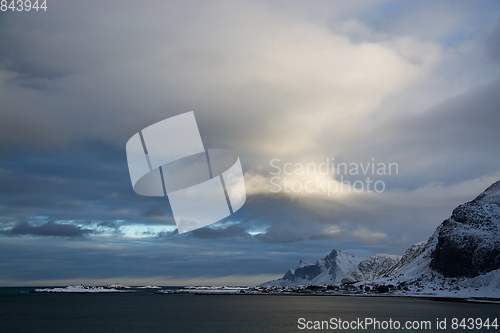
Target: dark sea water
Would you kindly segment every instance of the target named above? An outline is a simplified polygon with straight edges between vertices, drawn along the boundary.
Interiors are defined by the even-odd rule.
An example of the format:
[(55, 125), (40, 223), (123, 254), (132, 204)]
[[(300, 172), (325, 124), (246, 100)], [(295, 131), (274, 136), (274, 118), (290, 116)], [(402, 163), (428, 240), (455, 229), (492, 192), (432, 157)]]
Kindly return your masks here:
[[(177, 294), (165, 295), (149, 293), (73, 294), (21, 293), (34, 288), (0, 288), (0, 332), (86, 332), (218, 332), (274, 332), (304, 332), (310, 330), (298, 328), (298, 319), (303, 318), (307, 321), (329, 321), (331, 317), (346, 320), (369, 317), (380, 321), (397, 320), (403, 324), (407, 321), (429, 320), (433, 327), (426, 332), (450, 332), (479, 331), (475, 329), (451, 329), (452, 318), (491, 318), (500, 318), (500, 305), (457, 302), (434, 301), (423, 299), (384, 297), (312, 296), (240, 295), (189, 295)], [(436, 330), (436, 318), (447, 319), (447, 330)], [(360, 332), (364, 330), (324, 329), (311, 332)], [(397, 330), (375, 330), (371, 328), (364, 331), (393, 332)], [(500, 332), (500, 328), (482, 329), (493, 332)], [(425, 331), (420, 329), (413, 331)]]

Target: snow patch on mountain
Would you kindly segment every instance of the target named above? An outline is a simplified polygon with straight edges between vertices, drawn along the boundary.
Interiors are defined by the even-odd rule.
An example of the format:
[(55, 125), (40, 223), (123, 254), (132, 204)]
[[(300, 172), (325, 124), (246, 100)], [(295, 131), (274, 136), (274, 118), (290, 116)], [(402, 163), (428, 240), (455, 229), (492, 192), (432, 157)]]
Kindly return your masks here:
[(299, 268), (305, 267), (308, 266), (315, 265), (311, 263), (304, 260), (300, 260), (298, 267)]
[(363, 281), (370, 281), (379, 278), (384, 275), (386, 271), (400, 262), (402, 256), (396, 255), (376, 254), (361, 262), (355, 270), (348, 276), (344, 278), (341, 282), (345, 283)]
[(423, 241), (413, 245), (406, 251), (399, 261), (389, 268), (384, 272), (381, 273), (380, 277), (389, 275), (407, 265), (423, 252), (427, 245), (427, 241)]

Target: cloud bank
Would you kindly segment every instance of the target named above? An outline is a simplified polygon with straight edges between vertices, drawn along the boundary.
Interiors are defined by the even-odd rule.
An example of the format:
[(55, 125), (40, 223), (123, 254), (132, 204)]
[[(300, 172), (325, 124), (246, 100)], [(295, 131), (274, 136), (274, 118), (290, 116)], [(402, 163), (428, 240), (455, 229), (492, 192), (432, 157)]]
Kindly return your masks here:
[[(59, 274), (66, 280), (83, 276), (87, 279), (127, 276), (137, 279), (163, 275), (174, 281), (202, 276), (209, 282), (218, 277), (276, 274), (292, 267), (299, 258), (314, 260), (335, 248), (360, 254), (401, 253), (410, 245), (426, 239), (455, 206), (473, 198), (500, 177), (499, 87), (500, 5), (490, 1), (423, 1), (408, 4), (395, 1), (303, 2), (260, 1), (158, 2), (139, 8), (132, 1), (100, 1), (98, 10), (83, 1), (52, 1), (47, 12), (2, 13), (0, 24), (0, 173), (1, 247), (11, 255), (4, 265), (2, 280), (49, 280)], [(168, 200), (137, 196), (132, 190), (126, 164), (125, 143), (137, 131), (159, 121), (193, 109), (206, 148), (228, 148), (239, 153), (244, 171), (248, 199), (241, 211), (215, 225), (183, 236), (176, 233)], [(327, 158), (338, 163), (397, 163), (398, 175), (373, 175), (372, 180), (384, 181), (384, 193), (345, 191), (332, 193), (297, 191), (273, 193), (271, 160), (287, 163), (324, 163)], [(93, 251), (100, 251), (104, 264), (94, 263), (88, 274), (77, 269), (74, 277), (62, 272), (69, 257), (92, 263)], [(279, 175), (291, 182), (341, 182), (340, 174)], [(51, 274), (44, 268), (29, 270), (34, 260), (50, 254), (49, 246), (56, 246)], [(64, 247), (77, 245), (94, 250), (64, 252)], [(351, 183), (366, 180), (366, 175), (345, 175)], [(151, 267), (141, 263), (151, 255)]]

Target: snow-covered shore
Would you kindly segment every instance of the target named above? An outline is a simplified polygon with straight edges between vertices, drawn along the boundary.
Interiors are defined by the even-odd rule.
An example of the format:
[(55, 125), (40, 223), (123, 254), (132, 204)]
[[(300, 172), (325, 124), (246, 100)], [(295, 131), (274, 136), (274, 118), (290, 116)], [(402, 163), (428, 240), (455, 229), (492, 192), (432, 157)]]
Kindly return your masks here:
[(34, 292), (41, 293), (92, 293), (115, 292), (128, 292), (130, 287), (123, 288), (127, 286), (120, 287), (121, 289), (116, 289), (115, 287), (103, 286), (92, 286), (76, 285), (73, 285), (62, 288), (45, 288), (35, 289)]

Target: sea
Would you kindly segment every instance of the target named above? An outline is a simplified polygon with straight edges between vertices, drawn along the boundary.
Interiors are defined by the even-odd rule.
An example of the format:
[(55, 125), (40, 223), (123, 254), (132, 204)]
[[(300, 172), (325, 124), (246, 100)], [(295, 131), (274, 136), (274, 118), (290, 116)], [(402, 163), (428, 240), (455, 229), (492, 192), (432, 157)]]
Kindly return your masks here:
[(489, 324), (500, 321), (500, 304), (494, 304), (396, 297), (315, 296), (263, 295), (213, 295), (134, 293), (95, 293), (91, 294), (69, 293), (29, 293), (35, 288), (0, 288), (0, 332), (75, 333), (101, 332), (105, 333), (124, 332), (220, 333), (224, 332), (239, 333), (268, 332), (272, 333), (289, 332), (384, 332), (413, 331), (442, 332), (477, 331), (500, 332), (500, 327), (484, 326), (487, 319)]

